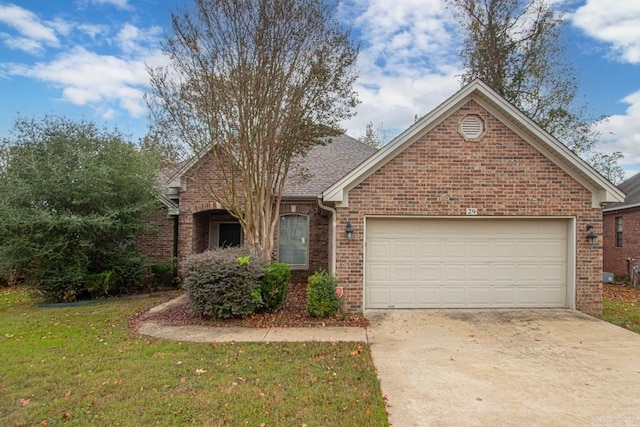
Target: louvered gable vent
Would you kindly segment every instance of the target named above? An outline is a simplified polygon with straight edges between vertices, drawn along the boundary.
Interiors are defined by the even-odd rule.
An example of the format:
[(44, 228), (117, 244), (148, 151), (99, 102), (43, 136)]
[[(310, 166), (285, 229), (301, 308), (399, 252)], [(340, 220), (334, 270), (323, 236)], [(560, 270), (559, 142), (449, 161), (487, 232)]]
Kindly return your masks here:
[(484, 122), (479, 116), (475, 115), (468, 115), (463, 118), (460, 124), (460, 132), (466, 139), (470, 140), (474, 140), (480, 138), (484, 132)]

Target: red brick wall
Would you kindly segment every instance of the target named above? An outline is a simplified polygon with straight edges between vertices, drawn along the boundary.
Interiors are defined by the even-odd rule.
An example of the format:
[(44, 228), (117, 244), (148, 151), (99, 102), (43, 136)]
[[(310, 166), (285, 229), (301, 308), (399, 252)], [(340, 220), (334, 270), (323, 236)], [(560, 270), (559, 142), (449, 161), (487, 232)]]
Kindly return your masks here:
[(173, 245), (174, 223), (174, 217), (167, 217), (167, 208), (163, 206), (159, 206), (157, 211), (150, 214), (150, 219), (152, 223), (152, 228), (138, 238), (137, 247), (148, 256), (150, 261), (155, 262), (171, 262), (173, 257)]
[[(629, 275), (627, 259), (635, 259), (640, 258), (640, 208), (617, 211), (606, 212), (603, 217), (603, 243), (604, 271), (608, 272), (612, 272), (618, 275), (625, 276)], [(623, 243), (622, 247), (616, 247), (616, 225), (615, 221), (616, 217), (623, 217)]]
[(205, 156), (185, 175), (186, 191), (181, 191), (179, 207), (180, 218), (178, 258), (182, 259), (187, 255), (204, 251), (208, 243), (208, 229), (202, 216), (197, 214), (205, 211), (221, 209), (211, 196), (213, 191), (218, 191), (216, 184), (222, 181), (222, 174), (212, 159)]
[[(291, 282), (296, 283), (306, 282), (309, 275), (324, 269), (328, 270), (329, 242), (329, 218), (323, 216), (316, 202), (286, 202), (281, 204), (280, 213), (283, 214), (293, 213), (307, 215), (309, 228), (308, 233), (308, 248), (309, 252), (308, 257), (308, 269), (296, 269), (292, 270)], [(273, 260), (278, 261), (278, 230), (276, 229), (275, 235)]]
[[(219, 191), (216, 187), (216, 183), (220, 182), (222, 176), (212, 160), (204, 158), (199, 163), (186, 177), (187, 186), (186, 191), (181, 191), (179, 208), (180, 212), (179, 245), (179, 256), (181, 260), (189, 254), (203, 252), (208, 246), (208, 220), (207, 211), (221, 209), (216, 202), (212, 201), (211, 191)], [(321, 269), (328, 269), (328, 218), (322, 215), (315, 200), (311, 201), (298, 201), (294, 202), (282, 201), (280, 213), (297, 213), (309, 216), (309, 268), (302, 270), (292, 270), (292, 282), (306, 282), (308, 276)], [(277, 260), (278, 232), (276, 227), (273, 260)]]
[[(363, 307), (363, 249), (364, 215), (464, 216), (468, 207), (476, 207), (480, 216), (571, 216), (577, 218), (576, 283), (576, 304), (578, 309), (587, 312), (602, 312), (602, 252), (600, 247), (590, 247), (586, 238), (586, 224), (593, 224), (595, 233), (601, 236), (602, 211), (591, 207), (591, 193), (552, 163), (531, 146), (474, 102), (470, 102), (349, 192), (348, 207), (337, 209), (337, 230), (344, 230), (349, 219), (355, 231), (353, 242), (347, 242), (344, 233), (337, 233), (337, 275), (345, 291), (345, 304), (348, 311), (360, 311)], [(468, 113), (479, 114), (485, 121), (487, 131), (483, 138), (476, 142), (465, 141), (457, 131), (458, 121)]]

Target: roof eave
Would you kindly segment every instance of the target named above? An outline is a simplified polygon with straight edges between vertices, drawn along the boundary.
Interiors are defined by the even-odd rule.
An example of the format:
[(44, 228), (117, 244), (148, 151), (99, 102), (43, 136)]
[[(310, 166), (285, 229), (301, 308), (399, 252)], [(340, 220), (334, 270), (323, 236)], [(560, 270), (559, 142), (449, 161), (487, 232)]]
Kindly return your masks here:
[(598, 208), (607, 203), (612, 203), (624, 201), (624, 193), (537, 124), (522, 112), (499, 95), (480, 80), (476, 80), (464, 87), (402, 133), (350, 173), (323, 192), (323, 200), (348, 206), (348, 191), (398, 154), (404, 150), (405, 146), (412, 143), (422, 134), (428, 132), (430, 127), (444, 119), (455, 110), (458, 105), (466, 102), (474, 96), (507, 115), (513, 125), (512, 130), (517, 131), (514, 127), (516, 122), (522, 124), (530, 136), (542, 142), (559, 159), (559, 164), (554, 162), (567, 173), (591, 191), (592, 195), (592, 206)]

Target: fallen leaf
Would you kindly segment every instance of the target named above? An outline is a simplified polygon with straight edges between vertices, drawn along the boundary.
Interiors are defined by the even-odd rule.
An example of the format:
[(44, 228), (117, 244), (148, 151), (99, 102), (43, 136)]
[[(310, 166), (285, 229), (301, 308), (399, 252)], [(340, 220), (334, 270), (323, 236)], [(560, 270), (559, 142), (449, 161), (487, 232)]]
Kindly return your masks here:
[(71, 396), (71, 391), (67, 391), (64, 393), (64, 397), (68, 397)]
[(19, 399), (18, 404), (19, 402), (19, 406), (23, 407), (28, 405), (29, 403), (30, 405), (30, 399)]
[(196, 372), (197, 375), (201, 375), (207, 372), (206, 370), (202, 369), (197, 369)]
[(63, 419), (67, 419), (70, 418), (70, 414), (69, 412), (65, 412), (62, 416)]

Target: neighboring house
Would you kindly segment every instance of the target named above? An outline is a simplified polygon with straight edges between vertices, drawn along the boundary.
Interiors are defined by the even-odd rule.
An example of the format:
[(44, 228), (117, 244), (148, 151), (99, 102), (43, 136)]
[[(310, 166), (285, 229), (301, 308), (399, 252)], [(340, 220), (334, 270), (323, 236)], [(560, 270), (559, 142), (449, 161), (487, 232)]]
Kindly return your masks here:
[[(345, 136), (325, 146), (318, 146), (302, 161), (308, 172), (309, 181), (289, 184), (284, 196), (274, 259), (292, 264), (296, 280), (303, 280), (314, 271), (325, 268), (335, 273), (344, 289), (344, 306), (349, 312), (372, 308), (555, 307), (576, 308), (586, 312), (602, 311), (602, 246), (589, 244), (589, 231), (602, 235), (602, 204), (623, 201), (623, 193), (508, 102), (480, 81), (473, 81), (378, 151)], [(242, 233), (234, 220), (194, 184), (204, 178), (215, 186), (216, 174), (203, 158), (184, 167), (169, 180), (171, 210), (178, 220), (166, 223), (177, 230), (177, 255), (184, 256), (224, 244), (242, 243)]]
[(614, 273), (621, 276), (631, 276), (632, 263), (640, 258), (640, 172), (618, 185), (619, 189), (627, 194), (624, 202), (612, 204), (603, 209), (603, 245), (604, 271)]

